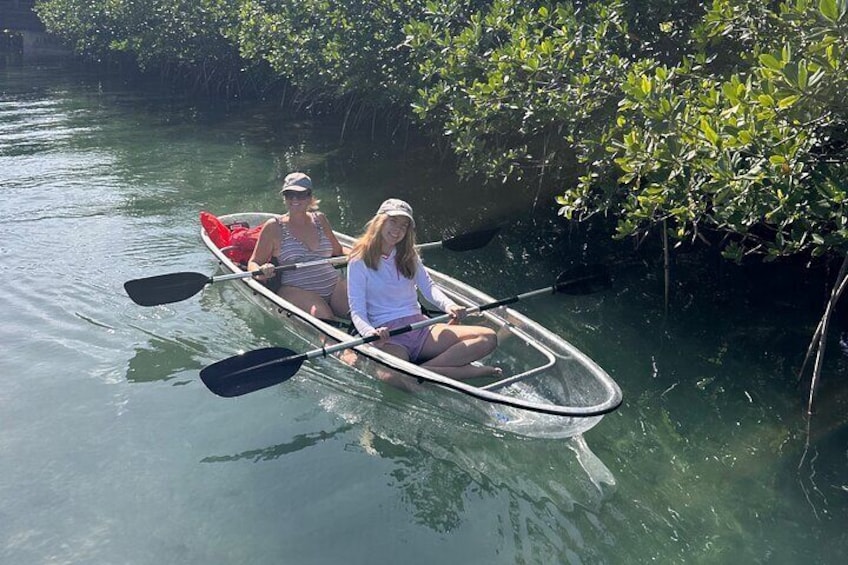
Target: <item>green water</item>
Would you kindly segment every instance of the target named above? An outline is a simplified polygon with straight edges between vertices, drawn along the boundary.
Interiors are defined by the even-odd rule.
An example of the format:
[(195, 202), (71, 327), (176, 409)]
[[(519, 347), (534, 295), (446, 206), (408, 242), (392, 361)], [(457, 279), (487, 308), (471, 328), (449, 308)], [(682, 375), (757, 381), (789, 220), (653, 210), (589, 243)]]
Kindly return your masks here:
[[(679, 272), (671, 311), (664, 315), (661, 272), (632, 256), (630, 244), (612, 245), (596, 230), (574, 229), (557, 220), (531, 187), (482, 188), (459, 182), (423, 149), (364, 137), (339, 144), (339, 127), (285, 117), (272, 105), (211, 103), (60, 66), (0, 66), (0, 301), (0, 564), (97, 563), (316, 563), (844, 563), (848, 557), (848, 394), (842, 386), (848, 365), (836, 342), (830, 348), (811, 438), (805, 455), (804, 393), (795, 376), (817, 317), (807, 298), (778, 287), (763, 290), (732, 271), (713, 272), (693, 262)], [(507, 222), (501, 235), (483, 250), (460, 255), (439, 251), (426, 256), (429, 263), (498, 297), (549, 285), (560, 269), (581, 259), (604, 260), (613, 267), (615, 287), (601, 295), (539, 297), (519, 308), (578, 346), (608, 371), (624, 391), (625, 403), (580, 439), (552, 441), (496, 435), (370, 382), (351, 388), (332, 363), (312, 365), (281, 386), (228, 401), (211, 395), (197, 378), (200, 368), (238, 351), (274, 345), (276, 322), (243, 303), (227, 284), (210, 287), (194, 299), (157, 308), (138, 308), (122, 292), (125, 280), (173, 271), (214, 272), (216, 265), (199, 241), (198, 211), (280, 211), (275, 188), (286, 171), (310, 171), (324, 210), (336, 228), (356, 234), (383, 198), (396, 195), (414, 203), (423, 242), (495, 219)]]

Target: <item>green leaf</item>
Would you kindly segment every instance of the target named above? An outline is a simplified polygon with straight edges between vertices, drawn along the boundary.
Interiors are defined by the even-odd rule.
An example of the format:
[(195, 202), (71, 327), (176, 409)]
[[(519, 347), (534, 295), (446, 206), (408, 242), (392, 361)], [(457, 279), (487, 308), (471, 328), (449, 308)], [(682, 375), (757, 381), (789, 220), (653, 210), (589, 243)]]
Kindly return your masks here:
[(808, 84), (808, 69), (806, 63), (802, 62), (799, 66), (798, 71), (798, 75), (797, 86), (802, 90), (807, 88)]
[(770, 95), (766, 94), (762, 94), (758, 96), (758, 100), (760, 104), (766, 107), (773, 107), (775, 103), (774, 99)]
[(788, 96), (782, 99), (778, 103), (778, 108), (784, 109), (790, 107), (801, 98), (800, 95), (791, 95), (793, 96)]
[(719, 137), (715, 130), (713, 129), (707, 121), (703, 116), (701, 119), (700, 126), (701, 131), (703, 132), (708, 141), (714, 145), (718, 144)]
[(760, 63), (771, 69), (776, 70), (781, 70), (783, 67), (783, 62), (777, 59), (774, 55), (768, 54), (761, 54), (759, 58)]
[(819, 5), (819, 10), (822, 15), (828, 20), (834, 23), (838, 21), (839, 17), (839, 9), (838, 11), (836, 0), (820, 0)]
[(651, 93), (652, 87), (652, 81), (646, 76), (644, 74), (641, 78), (641, 82), (640, 86), (643, 93), (647, 95)]

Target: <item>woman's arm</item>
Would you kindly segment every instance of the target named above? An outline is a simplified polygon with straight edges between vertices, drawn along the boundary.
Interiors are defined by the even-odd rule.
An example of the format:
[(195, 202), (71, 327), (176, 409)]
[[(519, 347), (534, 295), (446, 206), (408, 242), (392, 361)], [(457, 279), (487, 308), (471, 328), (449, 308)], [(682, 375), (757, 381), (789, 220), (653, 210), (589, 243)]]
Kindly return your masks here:
[(458, 307), (455, 303), (444, 294), (434, 283), (424, 267), (423, 263), (419, 257), (417, 264), (415, 276), (415, 282), (422, 295), (430, 302), (445, 312), (450, 313)]
[(375, 328), (371, 324), (367, 314), (367, 267), (363, 261), (359, 259), (355, 259), (349, 263), (347, 269), (347, 282), (348, 298), (350, 309), (350, 318), (360, 335), (367, 336), (375, 332)]
[[(269, 262), (275, 250), (279, 248), (280, 242), (280, 229), (276, 219), (269, 219), (263, 226), (256, 245), (248, 262), (247, 269), (250, 271), (261, 269), (266, 270), (266, 265), (274, 266)], [(265, 280), (274, 274), (272, 269), (270, 273), (264, 273), (256, 278), (260, 280)]]
[(345, 254), (345, 251), (335, 235), (329, 222), (324, 214), (318, 211), (317, 216), (325, 233), (331, 242), (332, 246), (332, 252), (333, 256), (339, 256)]

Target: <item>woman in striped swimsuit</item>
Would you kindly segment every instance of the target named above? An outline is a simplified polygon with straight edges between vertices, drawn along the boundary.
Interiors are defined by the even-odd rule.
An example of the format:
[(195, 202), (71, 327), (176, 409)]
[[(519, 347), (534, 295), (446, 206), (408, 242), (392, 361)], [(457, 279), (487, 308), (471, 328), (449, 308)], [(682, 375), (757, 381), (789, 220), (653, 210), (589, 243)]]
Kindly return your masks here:
[[(262, 229), (256, 246), (248, 263), (248, 270), (263, 270), (263, 275), (256, 277), (260, 280), (266, 280), (274, 275), (273, 256), (282, 265), (320, 260), (343, 254), (343, 249), (324, 214), (317, 210), (317, 200), (312, 196), (312, 180), (304, 173), (291, 173), (286, 177), (281, 191), (288, 210), (287, 214), (267, 221)], [(277, 293), (283, 298), (316, 317), (329, 320), (335, 317), (347, 317), (349, 309), (345, 282), (335, 268), (329, 263), (286, 271), (282, 271), (282, 284)]]

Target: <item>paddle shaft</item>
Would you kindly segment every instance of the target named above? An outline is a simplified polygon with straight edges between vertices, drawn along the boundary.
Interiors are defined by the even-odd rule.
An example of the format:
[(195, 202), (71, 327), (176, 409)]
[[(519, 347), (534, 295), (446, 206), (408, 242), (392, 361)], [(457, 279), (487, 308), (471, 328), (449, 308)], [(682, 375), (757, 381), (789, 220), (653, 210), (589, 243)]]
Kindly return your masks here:
[[(303, 353), (269, 361), (244, 368), (231, 373), (230, 378), (246, 372), (252, 372), (276, 365), (283, 364), (300, 364), (307, 360), (319, 357), (325, 357), (336, 352), (374, 342), (380, 340), (380, 335), (373, 334), (368, 336), (313, 350)], [(524, 299), (541, 294), (557, 292), (558, 288), (572, 283), (567, 282), (502, 299), (482, 305), (468, 308), (466, 312), (471, 314), (484, 311), (517, 302)], [(399, 335), (451, 320), (451, 314), (443, 314), (438, 316), (396, 328), (389, 331), (390, 336)]]
[[(252, 278), (263, 274), (262, 269), (216, 276), (208, 276), (202, 273), (184, 272), (160, 275), (127, 281), (124, 285), (125, 291), (134, 302), (143, 306), (154, 306), (181, 301), (195, 295), (207, 285), (223, 281)], [(497, 234), (499, 228), (495, 227), (450, 237), (437, 242), (426, 243), (417, 245), (417, 249), (426, 249), (439, 246), (452, 251), (466, 251), (483, 247)], [(274, 271), (286, 271), (321, 265), (343, 266), (348, 262), (348, 256), (343, 255), (334, 257), (299, 263), (275, 266)]]
[(420, 251), (434, 248), (438, 248), (443, 246), (443, 241), (435, 241), (431, 242), (416, 244), (416, 249)]
[[(340, 266), (346, 264), (348, 260), (347, 255), (343, 255), (325, 259), (299, 263), (275, 266), (274, 271), (285, 271), (327, 264), (335, 266)], [(258, 270), (235, 273), (224, 275), (209, 277), (208, 284), (230, 280), (249, 278), (255, 276), (263, 275), (263, 270), (259, 269)]]
[[(200, 376), (206, 386), (216, 394), (226, 397), (237, 396), (278, 384), (293, 376), (307, 359), (326, 356), (339, 351), (378, 341), (381, 336), (374, 334), (369, 336), (342, 342), (300, 354), (284, 348), (268, 348), (250, 351), (217, 362), (201, 370)], [(582, 266), (575, 269), (561, 273), (553, 286), (531, 291), (478, 306), (473, 306), (466, 309), (468, 313), (480, 312), (513, 303), (537, 295), (550, 292), (559, 292), (585, 294), (609, 286), (609, 275), (603, 266)], [(445, 314), (390, 330), (389, 335), (394, 336), (450, 320), (451, 314)]]
[[(488, 244), (501, 228), (495, 227), (462, 234), (443, 239), (438, 241), (416, 244), (416, 249), (420, 251), (435, 248), (442, 247), (452, 251), (467, 251), (483, 247)], [(323, 260), (317, 260), (308, 262), (277, 266), (274, 271), (284, 271), (326, 264), (330, 264), (337, 267), (346, 264), (348, 260), (347, 254)], [(215, 277), (210, 277), (209, 283), (241, 278), (245, 278), (262, 274), (260, 270), (243, 273), (237, 273)]]
[[(499, 230), (494, 228), (465, 234), (437, 241), (431, 241), (427, 243), (419, 243), (414, 247), (420, 251), (440, 247), (444, 247), (453, 251), (463, 251), (485, 246)], [(319, 265), (331, 265), (335, 267), (340, 267), (348, 263), (348, 255), (341, 255), (327, 259), (319, 259), (302, 263), (275, 266), (273, 271), (291, 271), (308, 267), (315, 267)], [(248, 278), (261, 275), (263, 270), (257, 270), (210, 277), (206, 284)]]

